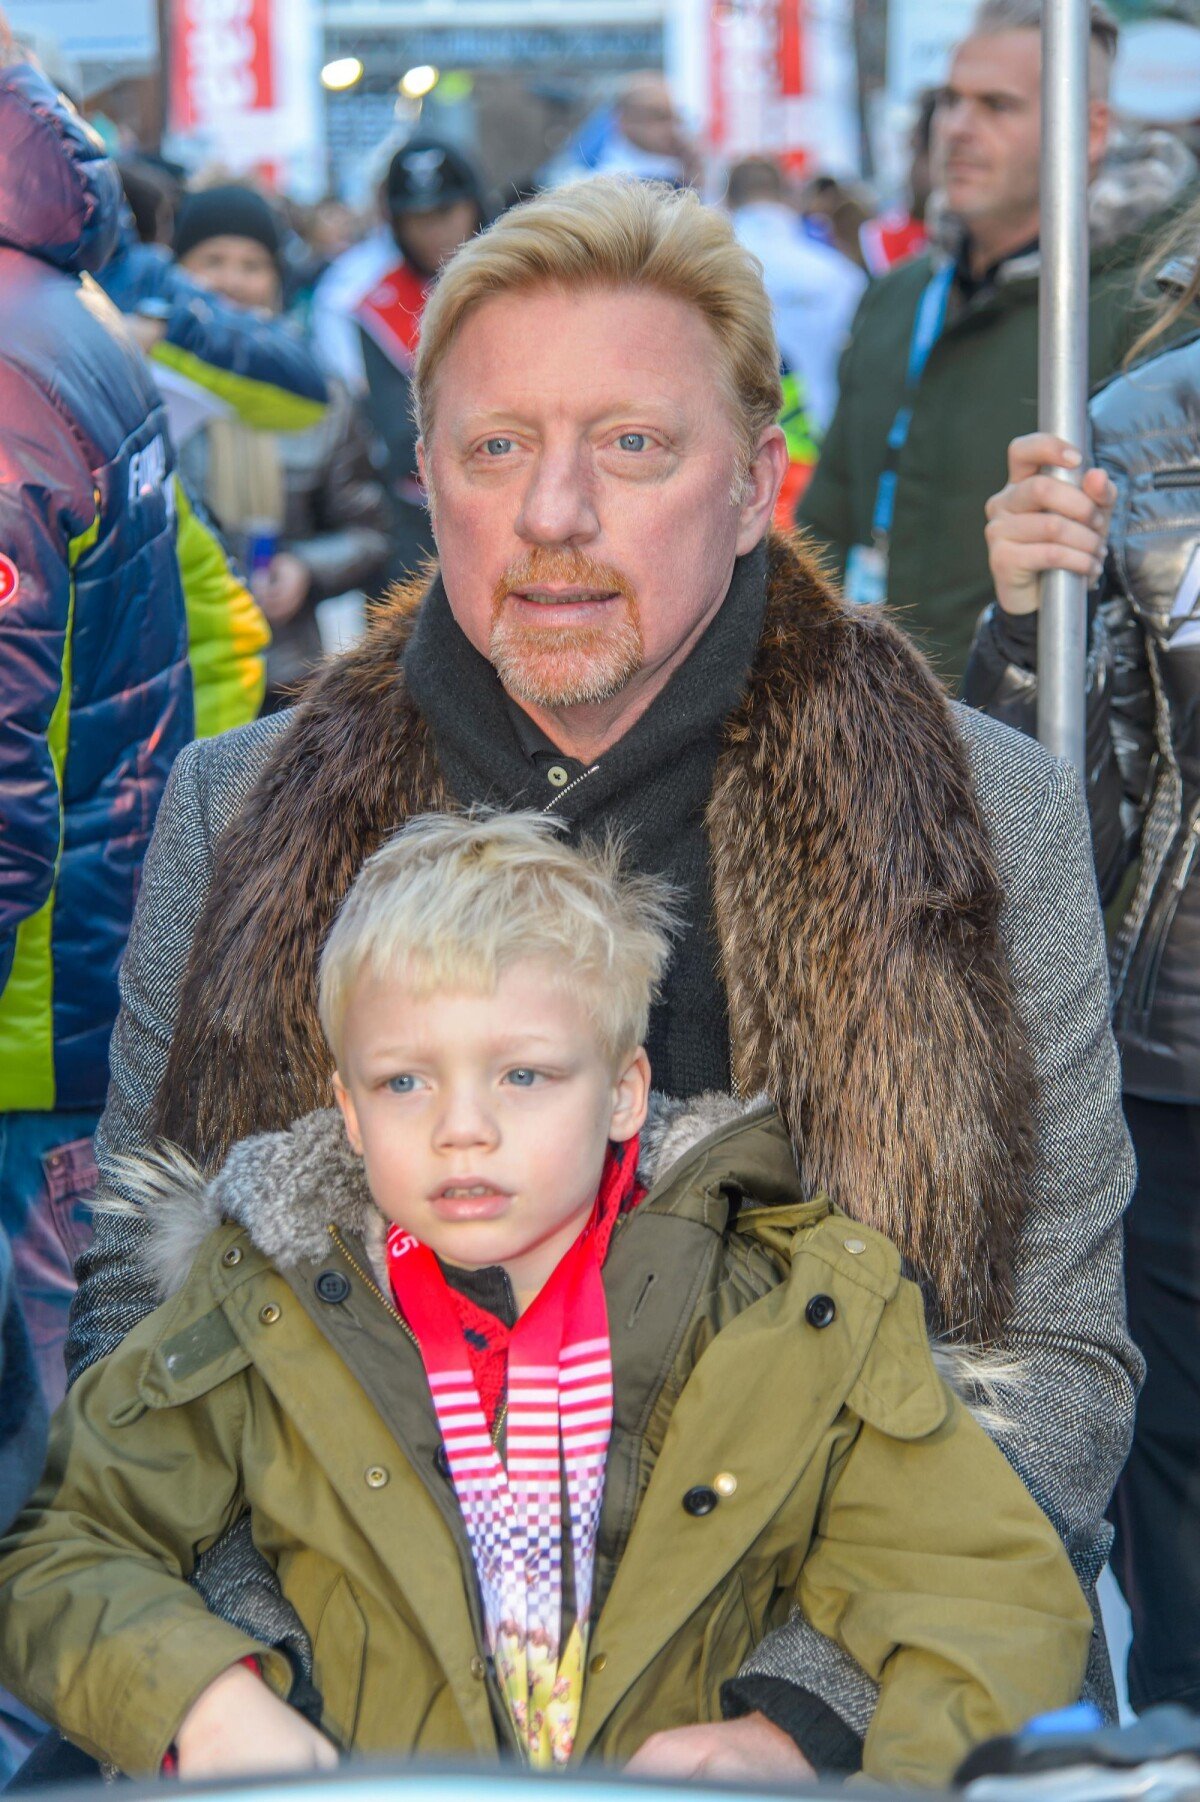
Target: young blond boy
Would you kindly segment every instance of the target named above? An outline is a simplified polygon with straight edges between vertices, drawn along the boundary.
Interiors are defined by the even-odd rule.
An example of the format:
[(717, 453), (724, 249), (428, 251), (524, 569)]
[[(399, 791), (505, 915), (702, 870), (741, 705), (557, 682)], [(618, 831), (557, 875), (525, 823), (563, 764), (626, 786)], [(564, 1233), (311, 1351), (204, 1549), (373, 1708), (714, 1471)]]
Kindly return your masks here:
[[(545, 819), (515, 815), (417, 819), (372, 858), (351, 890), (322, 958), (321, 1014), (335, 1059), (338, 1107), (238, 1145), (212, 1181), (167, 1162), (153, 1175), (156, 1271), (168, 1300), (76, 1384), (59, 1416), (42, 1489), (0, 1548), (0, 1679), (85, 1749), (131, 1773), (156, 1772), (169, 1757), (183, 1775), (332, 1765), (339, 1751), (520, 1756), (542, 1769), (590, 1757), (623, 1763), (660, 1730), (720, 1718), (722, 1685), (795, 1604), (882, 1685), (862, 1767), (876, 1778), (940, 1785), (972, 1743), (1078, 1695), (1092, 1620), (1056, 1534), (983, 1431), (935, 1374), (920, 1302), (891, 1244), (801, 1190), (783, 1123), (767, 1104), (652, 1105), (644, 1038), (651, 995), (668, 956), (669, 909), (653, 883), (621, 873), (611, 852), (570, 850)], [(209, 1613), (187, 1581), (201, 1552), (244, 1513), (312, 1642), (319, 1719), (298, 1712), (288, 1659)]]

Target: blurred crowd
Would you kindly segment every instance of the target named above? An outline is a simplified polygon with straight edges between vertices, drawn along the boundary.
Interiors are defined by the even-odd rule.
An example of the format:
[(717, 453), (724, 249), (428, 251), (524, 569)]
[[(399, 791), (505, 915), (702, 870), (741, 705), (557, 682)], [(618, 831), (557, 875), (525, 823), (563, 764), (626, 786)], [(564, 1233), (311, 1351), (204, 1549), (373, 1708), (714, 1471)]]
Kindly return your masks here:
[[(10, 1517), (37, 1471), (40, 1409), (61, 1400), (74, 1265), (89, 1243), (94, 1133), (105, 1099), (120, 966), (155, 817), (175, 756), (187, 744), (292, 705), (323, 658), (353, 646), (391, 584), (424, 580), (435, 552), (411, 390), (423, 314), (439, 272), (460, 248), (538, 185), (501, 193), (459, 147), (419, 128), (390, 155), (369, 216), (333, 196), (305, 206), (217, 170), (192, 175), (148, 154), (109, 159), (70, 106), (12, 42), (0, 50), (0, 958), (0, 1279), (4, 1283), (3, 1502)], [(1089, 365), (1097, 466), (1077, 489), (1038, 475), (1068, 452), (1030, 437), (1037, 425), (1041, 13), (1035, 0), (984, 0), (940, 87), (917, 105), (906, 193), (882, 208), (864, 185), (755, 155), (711, 176), (663, 79), (638, 74), (617, 95), (602, 139), (585, 133), (539, 177), (549, 188), (598, 174), (700, 188), (761, 267), (778, 338), (787, 465), (774, 514), (779, 530), (801, 526), (852, 603), (887, 604), (951, 692), (1032, 734), (1037, 683), (1036, 578), (1050, 566), (1088, 577), (1090, 807), (1098, 878), (1116, 932), (1113, 969), (1129, 1122), (1143, 1173), (1128, 1232), (1131, 1328), (1150, 1361), (1138, 1440), (1117, 1492), (1115, 1566), (1134, 1613), (1133, 1700), (1200, 1699), (1200, 993), (1190, 928), (1200, 910), (1199, 578), (1196, 160), (1180, 137), (1116, 126), (1107, 95), (1118, 30), (1100, 3), (1091, 12)], [(13, 1702), (7, 1720), (13, 1764), (40, 1725)]]

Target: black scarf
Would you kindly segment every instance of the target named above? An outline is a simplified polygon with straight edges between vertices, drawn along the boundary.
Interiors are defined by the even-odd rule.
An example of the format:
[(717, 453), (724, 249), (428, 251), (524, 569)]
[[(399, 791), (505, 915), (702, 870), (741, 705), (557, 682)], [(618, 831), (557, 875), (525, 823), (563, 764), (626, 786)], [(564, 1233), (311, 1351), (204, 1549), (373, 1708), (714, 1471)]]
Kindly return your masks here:
[(647, 1044), (656, 1088), (683, 1097), (730, 1086), (729, 1031), (724, 989), (719, 976), (705, 820), (725, 720), (741, 700), (762, 629), (767, 554), (764, 545), (737, 562), (726, 599), (693, 650), (659, 696), (586, 778), (556, 795), (521, 745), (504, 691), (491, 664), (473, 648), (454, 620), (439, 578), (423, 604), (404, 659), (406, 685), (433, 735), (442, 775), (459, 805), (486, 803), (504, 808), (551, 809), (569, 822), (572, 838), (619, 833), (634, 868), (663, 875), (679, 893), (686, 928), (676, 946), (661, 994), (653, 1010)]

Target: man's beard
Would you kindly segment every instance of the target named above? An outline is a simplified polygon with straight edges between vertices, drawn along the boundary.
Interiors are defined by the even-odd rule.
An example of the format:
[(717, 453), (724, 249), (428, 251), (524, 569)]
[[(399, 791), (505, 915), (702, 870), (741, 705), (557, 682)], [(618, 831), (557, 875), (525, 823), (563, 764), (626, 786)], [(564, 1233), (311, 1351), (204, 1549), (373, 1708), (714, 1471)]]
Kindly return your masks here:
[[(618, 570), (572, 551), (534, 549), (507, 569), (495, 588), (488, 654), (506, 692), (518, 700), (549, 709), (606, 701), (625, 687), (643, 665), (644, 647), (639, 611), (633, 588)], [(612, 616), (599, 623), (547, 626), (515, 619), (506, 604), (512, 592), (545, 584), (569, 584), (621, 597), (605, 604)]]

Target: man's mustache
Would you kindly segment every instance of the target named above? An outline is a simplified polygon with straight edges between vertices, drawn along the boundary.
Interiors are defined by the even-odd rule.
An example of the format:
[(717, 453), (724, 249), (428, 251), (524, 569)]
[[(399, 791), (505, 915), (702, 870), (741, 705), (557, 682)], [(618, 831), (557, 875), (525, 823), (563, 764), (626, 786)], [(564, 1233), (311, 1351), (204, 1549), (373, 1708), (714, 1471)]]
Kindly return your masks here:
[(571, 586), (608, 594), (619, 594), (636, 608), (636, 592), (632, 583), (614, 566), (596, 561), (577, 551), (566, 549), (549, 550), (536, 547), (507, 567), (493, 590), (493, 620), (497, 616), (506, 598), (512, 593), (539, 586)]

